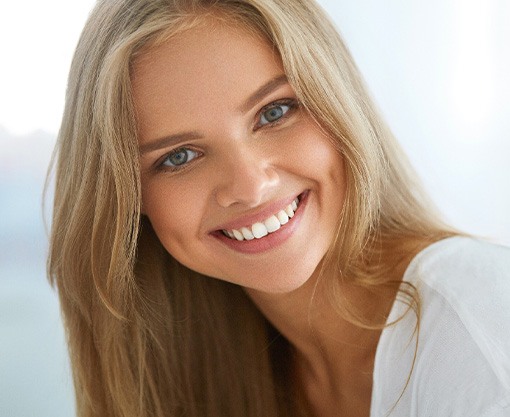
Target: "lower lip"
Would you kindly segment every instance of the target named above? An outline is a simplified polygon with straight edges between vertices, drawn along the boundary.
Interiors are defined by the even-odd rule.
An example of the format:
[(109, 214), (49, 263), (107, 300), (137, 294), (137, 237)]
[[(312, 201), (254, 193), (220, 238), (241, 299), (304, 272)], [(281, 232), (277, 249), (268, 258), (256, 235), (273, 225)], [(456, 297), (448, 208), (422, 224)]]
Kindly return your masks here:
[(289, 222), (282, 226), (278, 230), (259, 239), (246, 240), (240, 241), (226, 237), (222, 232), (218, 231), (213, 233), (213, 236), (232, 249), (239, 252), (249, 254), (255, 254), (271, 250), (276, 248), (282, 244), (291, 237), (294, 232), (298, 227), (303, 217), (305, 207), (307, 203), (309, 192), (301, 194), (299, 206), (298, 207), (293, 217), (289, 219)]

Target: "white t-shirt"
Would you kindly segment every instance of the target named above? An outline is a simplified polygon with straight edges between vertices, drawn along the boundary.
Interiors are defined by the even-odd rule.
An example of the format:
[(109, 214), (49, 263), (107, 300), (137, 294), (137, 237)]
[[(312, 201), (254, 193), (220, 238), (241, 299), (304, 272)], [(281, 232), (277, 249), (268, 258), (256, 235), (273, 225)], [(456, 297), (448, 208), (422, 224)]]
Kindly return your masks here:
[[(409, 265), (403, 278), (418, 288), (422, 301), (422, 306), (418, 347), (416, 351), (416, 338), (412, 336), (417, 318), (411, 310), (401, 321), (383, 331), (377, 350), (374, 369), (371, 417), (389, 416), (394, 417), (497, 417), (510, 416), (510, 249), (466, 237), (452, 237), (433, 244), (418, 254)], [(398, 299), (394, 304), (388, 319), (388, 324), (401, 317), (408, 307)], [(410, 374), (415, 354), (414, 368)]]

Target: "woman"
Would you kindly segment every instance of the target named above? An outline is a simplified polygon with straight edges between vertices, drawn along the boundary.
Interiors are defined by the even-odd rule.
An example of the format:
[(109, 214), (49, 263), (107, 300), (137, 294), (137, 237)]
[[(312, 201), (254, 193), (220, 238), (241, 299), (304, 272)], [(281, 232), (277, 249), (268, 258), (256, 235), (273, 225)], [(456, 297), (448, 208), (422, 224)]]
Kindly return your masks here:
[(486, 317), (463, 313), (480, 290), (491, 294), (472, 310), (487, 313), (487, 305), (510, 299), (507, 282), (509, 251), (462, 236), (441, 222), (422, 193), (394, 138), (374, 110), (353, 62), (330, 22), (314, 2), (302, 0), (208, 0), (99, 1), (84, 30), (71, 68), (65, 112), (59, 137), (56, 187), (49, 273), (58, 288), (68, 334), (79, 416), (311, 416), (508, 415), (510, 394), (507, 338), (484, 324), (500, 317), (508, 330), (508, 309), (501, 303)]

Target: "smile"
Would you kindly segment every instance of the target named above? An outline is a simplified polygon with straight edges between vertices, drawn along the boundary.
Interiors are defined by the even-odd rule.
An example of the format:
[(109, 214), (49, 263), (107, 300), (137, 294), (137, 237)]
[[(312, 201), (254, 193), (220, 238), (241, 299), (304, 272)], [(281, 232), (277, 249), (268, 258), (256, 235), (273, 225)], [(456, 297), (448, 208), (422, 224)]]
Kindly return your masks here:
[(260, 239), (279, 230), (281, 226), (286, 225), (294, 215), (298, 207), (300, 202), (299, 198), (297, 198), (291, 203), (283, 209), (272, 215), (263, 221), (254, 223), (250, 226), (243, 227), (240, 229), (222, 230), (223, 234), (231, 239), (234, 239), (238, 241)]

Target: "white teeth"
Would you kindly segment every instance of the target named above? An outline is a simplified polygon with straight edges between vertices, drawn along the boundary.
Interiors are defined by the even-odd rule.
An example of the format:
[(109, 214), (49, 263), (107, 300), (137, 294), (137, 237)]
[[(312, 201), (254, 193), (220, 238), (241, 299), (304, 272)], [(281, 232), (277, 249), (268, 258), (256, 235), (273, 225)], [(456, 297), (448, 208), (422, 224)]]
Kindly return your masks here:
[(289, 219), (293, 217), (300, 201), (296, 198), (294, 201), (282, 210), (268, 218), (262, 222), (258, 222), (249, 227), (243, 227), (239, 230), (234, 229), (230, 230), (223, 230), (224, 234), (232, 239), (240, 241), (247, 240), (259, 239), (278, 230), (283, 225), (289, 222)]
[(267, 235), (268, 233), (268, 231), (266, 227), (263, 223), (256, 223), (252, 226), (252, 230), (254, 237), (258, 239), (263, 237)]
[(272, 216), (264, 221), (264, 225), (266, 226), (268, 232), (271, 233), (277, 230), (281, 227), (281, 225), (277, 217), (273, 215), (274, 216)]
[(277, 216), (278, 220), (282, 226), (283, 225), (285, 224), (289, 221), (289, 217), (284, 210), (282, 210), (278, 212), (276, 216)]
[(294, 215), (294, 211), (291, 206), (290, 204), (289, 206), (287, 206), (284, 210), (286, 214), (287, 214), (289, 218), (292, 218)]
[(237, 230), (233, 229), (235, 230), (232, 231), (235, 237), (238, 241), (240, 241), (244, 240), (244, 237), (242, 233)]
[(241, 230), (242, 235), (243, 235), (246, 240), (250, 240), (254, 239), (254, 236), (251, 230), (246, 227), (243, 227)]

